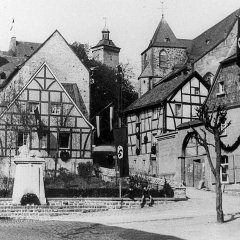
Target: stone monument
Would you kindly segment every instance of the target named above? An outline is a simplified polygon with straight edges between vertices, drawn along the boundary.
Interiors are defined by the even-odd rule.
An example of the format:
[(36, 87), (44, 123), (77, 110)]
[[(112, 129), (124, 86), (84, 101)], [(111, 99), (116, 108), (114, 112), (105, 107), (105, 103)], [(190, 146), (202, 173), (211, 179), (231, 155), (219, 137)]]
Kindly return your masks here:
[(19, 148), (19, 155), (15, 157), (13, 161), (16, 164), (15, 175), (13, 190), (12, 201), (13, 204), (20, 204), (21, 199), (24, 194), (31, 193), (36, 194), (39, 199), (41, 204), (46, 204), (45, 192), (44, 188), (43, 177), (43, 164), (45, 161), (42, 155), (39, 151), (29, 151), (28, 145), (24, 145)]

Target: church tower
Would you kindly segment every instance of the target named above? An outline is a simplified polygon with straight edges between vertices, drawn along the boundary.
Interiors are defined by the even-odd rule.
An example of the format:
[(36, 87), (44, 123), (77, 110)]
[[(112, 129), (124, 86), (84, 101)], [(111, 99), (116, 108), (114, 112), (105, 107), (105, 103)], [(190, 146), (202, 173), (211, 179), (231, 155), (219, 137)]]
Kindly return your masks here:
[(184, 40), (178, 39), (176, 37), (172, 30), (168, 24), (163, 14), (162, 13), (162, 17), (148, 46), (145, 50), (141, 53), (142, 71), (139, 77), (139, 97), (145, 93), (150, 90), (170, 73), (174, 70), (181, 67), (186, 63), (187, 57), (187, 49)]
[(93, 59), (102, 63), (103, 64), (107, 65), (107, 66), (112, 68), (115, 69), (118, 64), (119, 66), (119, 56), (120, 48), (116, 46), (110, 38), (109, 39), (110, 32), (106, 26), (106, 24), (104, 28), (102, 31), (102, 38), (98, 43), (97, 45), (91, 48), (92, 49)]

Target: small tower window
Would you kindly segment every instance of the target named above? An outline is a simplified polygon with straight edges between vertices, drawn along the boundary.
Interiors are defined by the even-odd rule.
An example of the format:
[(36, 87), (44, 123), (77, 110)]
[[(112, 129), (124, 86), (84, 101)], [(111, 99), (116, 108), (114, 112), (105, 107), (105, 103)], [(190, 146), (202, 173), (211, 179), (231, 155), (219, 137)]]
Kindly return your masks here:
[(162, 67), (167, 67), (168, 58), (167, 53), (165, 50), (162, 50), (159, 55), (159, 66)]
[(170, 42), (170, 38), (166, 37), (165, 40), (165, 42)]
[(144, 69), (148, 64), (148, 57), (146, 52), (144, 55)]

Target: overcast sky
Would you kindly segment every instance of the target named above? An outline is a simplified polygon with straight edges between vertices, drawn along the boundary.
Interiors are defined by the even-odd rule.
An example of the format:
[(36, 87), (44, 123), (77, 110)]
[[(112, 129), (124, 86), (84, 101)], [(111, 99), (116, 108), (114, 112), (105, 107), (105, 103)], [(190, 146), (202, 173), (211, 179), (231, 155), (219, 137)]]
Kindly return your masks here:
[[(15, 19), (15, 33), (17, 40), (43, 43), (57, 28), (60, 32), (70, 44), (76, 41), (83, 43), (88, 43), (92, 46), (96, 45), (101, 38), (101, 31), (104, 26), (104, 17), (107, 17), (107, 26), (110, 31), (110, 37), (117, 46), (121, 48), (120, 57), (120, 61), (125, 62), (129, 61), (138, 70), (137, 75), (140, 70), (140, 55), (142, 51), (146, 49), (161, 18), (162, 12), (162, 7), (161, 0), (0, 0), (0, 50), (8, 50), (9, 42), (12, 33), (10, 30), (13, 18)], [(175, 34), (179, 38), (192, 39), (240, 7), (240, 0), (165, 0), (164, 7), (164, 14), (165, 18)]]

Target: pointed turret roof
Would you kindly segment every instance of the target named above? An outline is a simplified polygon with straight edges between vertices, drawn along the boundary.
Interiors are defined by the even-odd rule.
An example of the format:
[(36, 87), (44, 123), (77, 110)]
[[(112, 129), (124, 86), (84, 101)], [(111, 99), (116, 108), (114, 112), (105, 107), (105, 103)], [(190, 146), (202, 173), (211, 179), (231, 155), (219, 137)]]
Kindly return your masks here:
[(152, 38), (148, 47), (142, 54), (146, 52), (149, 48), (154, 47), (171, 47), (182, 48), (186, 48), (186, 44), (178, 39), (176, 37), (163, 15), (162, 16), (161, 20)]
[(166, 42), (167, 39), (169, 39), (171, 43), (172, 42), (176, 41), (177, 39), (175, 35), (170, 27), (164, 17), (164, 15), (163, 14), (160, 22), (154, 34), (150, 43), (150, 45), (154, 45), (159, 43), (162, 42)]

